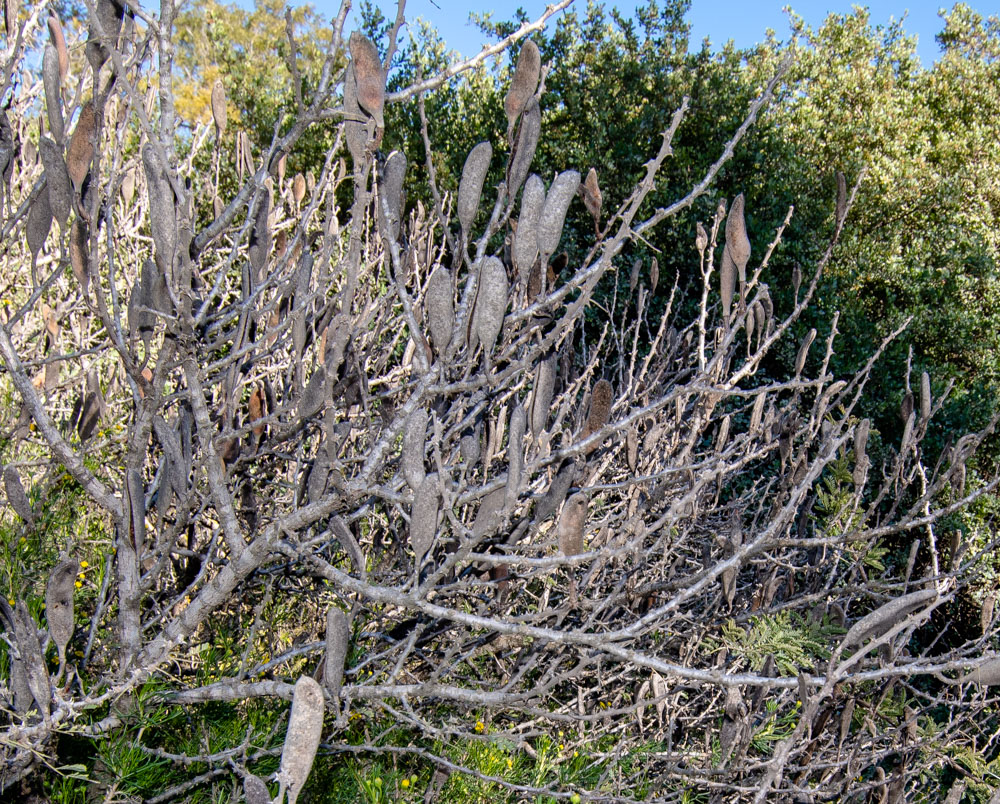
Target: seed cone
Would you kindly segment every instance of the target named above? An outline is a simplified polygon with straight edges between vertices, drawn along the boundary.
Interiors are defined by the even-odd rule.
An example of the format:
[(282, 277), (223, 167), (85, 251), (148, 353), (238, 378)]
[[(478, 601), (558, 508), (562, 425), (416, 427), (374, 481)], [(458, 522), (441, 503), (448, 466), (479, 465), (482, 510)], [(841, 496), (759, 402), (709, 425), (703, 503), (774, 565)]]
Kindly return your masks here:
[(920, 400), (921, 420), (926, 423), (930, 418), (932, 403), (931, 387), (929, 373), (923, 372), (921, 376), (921, 393)]
[(523, 468), (524, 454), (523, 440), (527, 427), (527, 415), (523, 406), (519, 405), (511, 412), (507, 450), (508, 471), (504, 507), (509, 512), (515, 507), (519, 493)]
[(385, 77), (377, 50), (373, 43), (355, 30), (351, 35), (349, 42), (357, 90), (357, 99), (361, 107), (371, 115), (379, 129), (384, 129), (383, 113), (385, 90)]
[(67, 164), (69, 175), (78, 193), (88, 172), (94, 155), (97, 131), (97, 122), (93, 102), (89, 101), (81, 108), (76, 126), (70, 140), (67, 155)]
[(581, 437), (585, 439), (605, 426), (610, 418), (611, 407), (613, 402), (613, 390), (609, 381), (601, 378), (595, 385), (593, 390), (587, 419)]
[(414, 492), (418, 490), (425, 479), (424, 458), (426, 442), (426, 430), (428, 422), (428, 413), (423, 407), (416, 409), (407, 419), (405, 424), (401, 456), (401, 467), (404, 479)]
[(472, 224), (475, 220), (481, 197), (483, 185), (492, 159), (492, 145), (488, 142), (481, 142), (472, 148), (465, 162), (458, 192), (457, 205), (459, 220), (465, 242), (469, 242)]
[[(355, 119), (346, 119), (345, 124), (345, 137), (356, 171), (364, 161), (368, 138), (365, 124)], [(362, 116), (358, 96), (357, 83), (354, 62), (348, 64), (345, 74), (344, 85), (344, 105), (345, 113), (348, 118), (358, 118)]]
[(537, 45), (529, 39), (524, 42), (520, 51), (510, 87), (505, 97), (504, 107), (508, 122), (508, 139), (510, 140), (518, 117), (524, 110), (536, 91), (540, 77), (541, 59)]
[(338, 699), (342, 685), (346, 658), (350, 642), (350, 627), (346, 616), (343, 611), (335, 606), (331, 606), (327, 612), (326, 631), (326, 650), (324, 672), (324, 683), (333, 701)]
[(42, 70), (47, 116), (50, 130), (57, 141), (62, 142), (65, 134), (61, 95), (60, 90), (61, 77), (58, 51), (51, 45), (45, 45)]
[(57, 649), (61, 674), (65, 661), (66, 648), (72, 637), (74, 629), (74, 601), (73, 596), (75, 579), (80, 565), (75, 559), (68, 559), (57, 565), (50, 575), (46, 590), (46, 617), (50, 634)]
[(17, 600), (14, 612), (14, 627), (17, 644), (23, 663), (28, 687), (44, 720), (48, 721), (50, 715), (51, 689), (50, 679), (44, 662), (36, 624), (23, 600)]
[(595, 226), (599, 226), (601, 209), (603, 198), (601, 191), (598, 184), (596, 169), (591, 167), (584, 181), (581, 186), (581, 190), (585, 206), (595, 221)]
[(437, 486), (437, 474), (431, 474), (426, 476), (419, 488), (414, 494), (414, 500), (412, 506), (409, 533), (410, 543), (415, 555), (415, 562), (418, 569), (422, 565), (424, 558), (432, 547), (437, 525), (439, 509), (439, 500)]
[(586, 521), (588, 501), (585, 495), (581, 493), (576, 493), (565, 502), (558, 524), (558, 537), (560, 550), (564, 555), (569, 556), (577, 555), (583, 552), (583, 538)]
[[(399, 151), (393, 151), (386, 160), (383, 170), (379, 187), (381, 195), (378, 212), (383, 235), (394, 242), (398, 240), (400, 225), (402, 217), (403, 195), (403, 186), (407, 165), (405, 156)], [(386, 218), (386, 207), (388, 207), (388, 218)]]
[(439, 358), (443, 355), (451, 340), (455, 318), (454, 306), (451, 279), (446, 268), (439, 265), (434, 269), (429, 278), (425, 295), (425, 305), (427, 320), (435, 351)]
[(803, 371), (810, 347), (817, 334), (814, 327), (807, 334), (800, 345), (795, 364), (795, 374), (798, 375)]
[(72, 186), (66, 164), (59, 146), (49, 138), (41, 137), (39, 143), (39, 149), (42, 163), (44, 167), (48, 192), (48, 197), (52, 213), (64, 231), (72, 208)]
[(44, 187), (34, 201), (29, 210), (25, 227), (25, 235), (32, 262), (32, 272), (38, 255), (44, 245), (52, 225), (53, 215), (49, 199), (48, 188)]
[(538, 245), (543, 264), (557, 250), (567, 212), (580, 184), (580, 177), (578, 171), (570, 170), (561, 173), (555, 178), (547, 194), (540, 218), (538, 229)]
[(532, 436), (537, 439), (539, 435), (546, 427), (550, 413), (556, 373), (556, 353), (550, 353), (547, 357), (540, 361), (535, 371), (530, 409), (530, 421)]
[(226, 131), (228, 120), (227, 100), (224, 86), (221, 80), (217, 79), (213, 85), (211, 95), (211, 109), (214, 123), (216, 127), (218, 137), (222, 137)]
[(520, 215), (513, 241), (512, 256), (520, 283), (525, 283), (538, 256), (538, 226), (545, 200), (545, 189), (543, 181), (533, 173), (527, 180), (522, 197)]
[(270, 216), (271, 198), (269, 190), (265, 188), (262, 198), (257, 208), (248, 246), (248, 257), (250, 262), (254, 289), (260, 284), (266, 275), (267, 259), (271, 249), (272, 241), (270, 222)]
[(295, 684), (291, 711), (281, 758), (280, 769), (278, 774), (279, 790), (278, 801), (282, 800), (283, 793), (287, 790), (288, 804), (295, 804), (311, 770), (322, 733), (325, 702), (322, 689), (316, 681), (308, 676), (302, 676)]
[(728, 328), (735, 290), (736, 276), (736, 267), (728, 249), (724, 249), (720, 269), (720, 293), (723, 315), (723, 325)]
[(524, 111), (518, 131), (516, 142), (509, 161), (507, 173), (507, 192), (510, 199), (514, 198), (528, 174), (533, 157), (537, 147), (541, 128), (541, 112), (537, 99), (532, 97)]
[[(473, 315), (473, 326), (477, 337), (487, 355), (491, 354), (498, 336), (502, 328), (508, 299), (508, 286), (506, 270), (501, 261), (495, 257), (487, 257), (480, 267), (476, 306)], [(474, 342), (469, 348), (474, 348)]]
[(726, 242), (725, 249), (729, 254), (738, 272), (741, 290), (746, 286), (746, 268), (751, 252), (751, 248), (746, 229), (744, 215), (744, 196), (741, 192), (734, 200), (729, 211), (726, 224)]

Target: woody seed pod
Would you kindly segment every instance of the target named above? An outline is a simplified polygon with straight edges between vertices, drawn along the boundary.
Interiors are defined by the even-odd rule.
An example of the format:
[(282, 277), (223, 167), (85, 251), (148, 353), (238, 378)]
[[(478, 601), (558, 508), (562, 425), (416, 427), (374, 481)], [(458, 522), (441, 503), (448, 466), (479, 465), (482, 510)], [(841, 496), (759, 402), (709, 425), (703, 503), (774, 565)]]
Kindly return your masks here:
[(426, 430), (428, 422), (428, 415), (426, 410), (421, 407), (413, 411), (405, 422), (400, 463), (404, 479), (414, 492), (419, 489), (425, 478), (424, 458), (426, 443)]
[(511, 413), (507, 451), (508, 469), (504, 507), (508, 511), (512, 510), (516, 504), (519, 493), (524, 460), (523, 441), (527, 426), (527, 416), (523, 405), (517, 405)]
[(720, 293), (723, 316), (723, 325), (728, 327), (734, 294), (736, 277), (736, 267), (728, 248), (723, 251), (722, 261), (720, 267)]
[(797, 262), (793, 267), (792, 273), (793, 293), (794, 297), (797, 301), (802, 279), (801, 269)]
[(935, 588), (919, 590), (902, 596), (883, 605), (861, 619), (848, 631), (843, 640), (843, 647), (860, 646), (867, 638), (876, 638), (884, 634), (907, 617), (930, 602), (936, 600), (938, 595)]
[(248, 249), (248, 255), (255, 287), (261, 283), (266, 275), (267, 258), (271, 249), (272, 242), (269, 214), (271, 203), (270, 191), (265, 188), (262, 197), (255, 213), (254, 224), (250, 234)]
[(48, 236), (52, 224), (53, 216), (47, 186), (42, 188), (40, 194), (36, 197), (29, 210), (25, 227), (25, 235), (31, 259), (33, 275), (36, 259)]
[(703, 255), (708, 243), (708, 236), (701, 222), (700, 221), (696, 223), (696, 248), (701, 256)]
[(97, 130), (97, 122), (93, 102), (89, 100), (80, 110), (76, 126), (70, 139), (67, 155), (67, 166), (69, 174), (75, 188), (79, 190), (89, 170), (94, 155)]
[(568, 208), (574, 197), (580, 182), (579, 173), (573, 169), (561, 173), (555, 178), (547, 194), (538, 225), (538, 245), (543, 264), (557, 250)]
[(326, 623), (326, 650), (324, 672), (324, 683), (332, 699), (336, 701), (339, 696), (342, 685), (346, 658), (350, 642), (350, 627), (343, 611), (334, 605), (328, 609)]
[(650, 268), (650, 292), (655, 293), (658, 284), (659, 276), (659, 272), (658, 261), (656, 257), (653, 257)]
[(60, 87), (60, 79), (59, 56), (57, 50), (51, 45), (45, 45), (43, 56), (43, 67), (42, 71), (47, 115), (50, 130), (57, 141), (62, 142), (65, 134)]
[(481, 502), (470, 530), (473, 538), (477, 542), (496, 533), (502, 524), (502, 512), (505, 506), (506, 492), (502, 487), (491, 492), (484, 497)]
[(932, 403), (931, 388), (929, 375), (925, 370), (921, 377), (921, 395), (920, 400), (921, 420), (926, 423), (930, 418)]
[[(381, 195), (378, 211), (378, 217), (383, 230), (383, 235), (394, 242), (398, 240), (399, 231), (402, 213), (402, 204), (403, 184), (407, 165), (405, 156), (399, 151), (393, 151), (387, 158), (380, 178), (379, 191)], [(388, 218), (386, 219), (386, 206), (388, 210)]]
[(725, 447), (728, 440), (730, 428), (730, 416), (726, 415), (723, 419), (720, 425), (716, 442), (716, 451), (721, 452)]
[(556, 364), (556, 357), (555, 353), (550, 353), (547, 357), (538, 362), (534, 377), (530, 411), (530, 420), (532, 436), (537, 439), (539, 435), (545, 428), (548, 421), (554, 388)]
[(538, 255), (538, 225), (545, 199), (545, 189), (543, 181), (535, 173), (527, 179), (522, 197), (520, 215), (513, 241), (512, 257), (520, 282), (525, 283)]
[(537, 46), (532, 40), (528, 39), (524, 43), (520, 51), (510, 87), (505, 97), (504, 104), (505, 113), (508, 120), (508, 140), (510, 138), (519, 115), (523, 112), (534, 95), (539, 81), (541, 64), (540, 53)]
[(14, 612), (14, 627), (17, 644), (24, 666), (28, 687), (44, 720), (48, 721), (50, 714), (51, 688), (49, 676), (44, 661), (38, 636), (38, 629), (23, 600), (18, 600)]
[(271, 804), (272, 800), (268, 789), (264, 781), (254, 774), (249, 774), (244, 777), (243, 782), (244, 792), (247, 804)]
[(638, 284), (639, 278), (639, 272), (642, 264), (641, 259), (637, 258), (633, 263), (629, 279), (629, 292), (632, 293)]
[(55, 15), (50, 13), (47, 19), (47, 25), (51, 44), (57, 52), (59, 72), (61, 79), (65, 79), (68, 73), (69, 64), (68, 53), (64, 37), (59, 19)]
[(870, 429), (870, 420), (866, 418), (859, 423), (855, 431), (854, 448), (856, 458), (865, 454), (868, 437)]
[(377, 50), (372, 42), (356, 31), (351, 34), (349, 42), (357, 90), (357, 99), (361, 107), (373, 117), (378, 128), (384, 129), (383, 113), (385, 90), (385, 77)]
[(532, 97), (524, 111), (518, 133), (516, 142), (509, 161), (507, 173), (507, 194), (510, 199), (514, 198), (528, 174), (533, 157), (537, 147), (541, 128), (541, 112), (537, 99)]
[(47, 137), (41, 137), (39, 143), (39, 149), (42, 163), (44, 167), (49, 201), (53, 214), (63, 230), (66, 226), (72, 206), (72, 187), (64, 159), (61, 150), (57, 144)]
[(423, 482), (414, 494), (414, 499), (411, 509), (409, 535), (410, 545), (414, 552), (416, 567), (419, 569), (426, 555), (432, 547), (437, 525), (439, 510), (439, 500), (437, 486), (437, 475), (432, 473), (426, 476)]
[(800, 375), (804, 368), (810, 347), (816, 336), (816, 329), (812, 328), (807, 334), (800, 345), (795, 364), (795, 375)]
[(608, 422), (613, 401), (613, 390), (610, 382), (605, 379), (601, 379), (595, 384), (592, 393), (588, 415), (582, 435), (584, 439), (602, 429)]
[(628, 466), (630, 471), (634, 472), (637, 466), (638, 450), (638, 436), (634, 426), (629, 428), (626, 434), (626, 457)]
[(327, 391), (326, 387), (327, 373), (325, 368), (321, 364), (313, 373), (302, 394), (298, 407), (298, 413), (300, 420), (308, 420), (317, 414), (324, 406), (327, 400)]
[(726, 244), (725, 249), (729, 254), (738, 272), (741, 290), (745, 287), (746, 279), (746, 268), (751, 252), (750, 242), (747, 235), (744, 216), (744, 196), (741, 192), (734, 200), (729, 211), (726, 224)]
[(427, 311), (427, 322), (434, 345), (434, 350), (441, 358), (451, 341), (451, 334), (455, 324), (455, 303), (452, 295), (451, 280), (446, 267), (439, 265), (433, 271), (427, 281), (427, 290), (424, 296), (424, 306)]
[(846, 216), (847, 206), (847, 189), (845, 176), (839, 169), (836, 173), (837, 193), (835, 213), (835, 223), (838, 228), (842, 225)]
[(65, 664), (65, 652), (74, 630), (74, 601), (73, 596), (75, 579), (80, 566), (76, 560), (69, 559), (62, 562), (55, 567), (49, 577), (46, 590), (46, 617), (50, 634), (57, 649), (59, 661), (60, 675)]
[(586, 524), (588, 500), (583, 493), (576, 493), (566, 501), (559, 519), (558, 528), (558, 535), (559, 547), (562, 553), (567, 556), (573, 556), (582, 553), (584, 549), (584, 529)]
[(227, 100), (224, 86), (221, 79), (216, 79), (213, 85), (211, 93), (211, 110), (218, 137), (222, 137), (226, 131), (228, 121)]
[(536, 505), (533, 519), (534, 523), (542, 523), (557, 511), (565, 498), (576, 477), (578, 467), (571, 461), (565, 461), (561, 466), (556, 476), (552, 481), (548, 489)]
[(177, 224), (175, 200), (173, 190), (152, 144), (147, 142), (141, 151), (146, 179), (151, 232), (153, 237), (156, 261), (161, 270), (165, 272), (172, 270), (177, 240)]
[(305, 177), (301, 173), (297, 173), (294, 178), (292, 188), (293, 199), (296, 205), (300, 205), (304, 200), (307, 190)]
[(592, 167), (589, 171), (584, 181), (581, 186), (581, 190), (585, 206), (595, 221), (595, 226), (599, 225), (601, 209), (603, 198), (598, 182), (596, 170)]
[(469, 242), (472, 224), (474, 223), (479, 206), (483, 186), (492, 158), (492, 145), (484, 140), (472, 148), (465, 162), (459, 186), (457, 201), (458, 217), (465, 242)]
[(473, 315), (473, 323), (477, 337), (487, 355), (491, 354), (498, 336), (502, 328), (508, 297), (508, 285), (505, 267), (499, 259), (493, 256), (485, 258), (480, 268), (476, 306)]
[(81, 287), (82, 292), (85, 297), (88, 292), (91, 272), (90, 267), (89, 236), (88, 226), (81, 219), (77, 218), (72, 225), (69, 246), (70, 261), (74, 275)]
[(295, 683), (291, 711), (281, 758), (280, 769), (277, 775), (279, 786), (278, 802), (282, 800), (283, 793), (287, 788), (288, 804), (294, 804), (311, 770), (322, 733), (325, 702), (322, 689), (316, 681), (308, 676), (303, 676)]
[(981, 686), (1000, 686), (1000, 657), (995, 657), (985, 662), (974, 669), (969, 671), (959, 678), (957, 684), (974, 683)]
[(751, 433), (755, 432), (760, 426), (762, 418), (763, 410), (766, 399), (766, 393), (761, 392), (755, 399), (751, 414), (751, 419), (749, 429)]
[(344, 85), (344, 107), (347, 118), (344, 131), (347, 144), (356, 170), (358, 170), (363, 162), (367, 145), (367, 133), (365, 124), (353, 118), (361, 118), (361, 111), (357, 93), (357, 84), (354, 65), (353, 61), (348, 64), (345, 74)]

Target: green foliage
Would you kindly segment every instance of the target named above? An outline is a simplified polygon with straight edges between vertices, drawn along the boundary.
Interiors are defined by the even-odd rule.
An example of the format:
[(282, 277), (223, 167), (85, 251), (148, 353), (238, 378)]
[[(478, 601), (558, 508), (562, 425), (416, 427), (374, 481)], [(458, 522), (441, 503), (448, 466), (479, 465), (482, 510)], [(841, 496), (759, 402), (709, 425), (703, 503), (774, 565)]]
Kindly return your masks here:
[(830, 653), (827, 647), (831, 636), (845, 631), (825, 619), (821, 622), (804, 619), (794, 612), (783, 611), (773, 615), (752, 616), (747, 627), (742, 627), (732, 620), (725, 624), (720, 635), (708, 637), (704, 640), (706, 649), (713, 652), (724, 646), (732, 656), (742, 659), (752, 670), (759, 671), (770, 654), (774, 656), (775, 664), (781, 675), (796, 676), (799, 672), (815, 670), (816, 662), (829, 658)]

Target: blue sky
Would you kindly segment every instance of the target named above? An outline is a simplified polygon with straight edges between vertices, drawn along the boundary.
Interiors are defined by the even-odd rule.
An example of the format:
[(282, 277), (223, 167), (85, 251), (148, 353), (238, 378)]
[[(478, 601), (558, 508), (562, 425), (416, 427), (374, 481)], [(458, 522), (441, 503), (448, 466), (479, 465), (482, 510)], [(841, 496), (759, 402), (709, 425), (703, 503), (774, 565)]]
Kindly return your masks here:
[[(851, 0), (763, 0), (693, 0), (687, 19), (692, 26), (692, 46), (697, 47), (706, 36), (717, 46), (732, 38), (739, 47), (749, 46), (763, 39), (766, 29), (773, 28), (781, 40), (787, 36), (789, 29), (783, 7), (789, 4), (809, 25), (818, 26), (828, 13), (848, 13), (852, 6)], [(520, 5), (534, 18), (544, 10), (545, 0), (463, 0), (457, 3), (446, 0), (407, 0), (406, 11), (407, 19), (426, 18), (439, 30), (450, 48), (472, 56), (483, 44), (479, 30), (468, 22), (469, 11), (494, 11), (494, 19), (510, 19)], [(904, 27), (907, 33), (918, 35), (918, 52), (924, 65), (931, 66), (939, 51), (933, 36), (943, 28), (938, 12), (942, 6), (951, 7), (952, 2), (942, 3), (938, 0), (873, 0), (865, 4), (871, 11), (873, 23), (878, 24), (905, 17)], [(1000, 13), (1000, 0), (969, 0), (970, 5), (984, 15)], [(339, 7), (339, 0), (314, 0), (313, 4), (323, 15), (333, 16)], [(632, 0), (608, 0), (607, 5), (630, 11), (640, 4)], [(387, 0), (374, 0), (390, 20), (395, 16), (395, 3)], [(575, 5), (585, 10), (587, 0), (576, 0)]]

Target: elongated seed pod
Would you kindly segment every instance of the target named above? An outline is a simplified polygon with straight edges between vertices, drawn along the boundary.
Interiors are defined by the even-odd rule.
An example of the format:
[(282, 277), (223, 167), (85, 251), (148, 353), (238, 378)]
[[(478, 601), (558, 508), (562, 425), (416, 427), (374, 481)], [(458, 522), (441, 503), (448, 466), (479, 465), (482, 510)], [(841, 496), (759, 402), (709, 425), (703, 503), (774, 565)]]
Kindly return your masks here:
[(252, 774), (247, 774), (243, 780), (244, 792), (247, 804), (272, 804), (270, 793), (264, 781), (257, 776)]
[(479, 207), (483, 186), (492, 158), (492, 145), (485, 140), (472, 148), (465, 162), (459, 186), (457, 201), (458, 217), (465, 242), (469, 242), (472, 227)]
[(70, 177), (78, 193), (89, 170), (95, 152), (97, 129), (96, 115), (92, 101), (88, 101), (81, 107), (76, 126), (70, 138), (67, 154), (67, 166)]
[(383, 116), (385, 89), (385, 77), (377, 49), (373, 43), (356, 30), (350, 35), (349, 43), (357, 88), (357, 99), (362, 108), (372, 116), (378, 128), (384, 129), (384, 120)]
[(751, 252), (751, 245), (746, 231), (744, 211), (745, 200), (742, 192), (734, 200), (730, 208), (726, 224), (726, 241), (725, 250), (728, 251), (738, 272), (741, 290), (745, 287), (746, 279), (746, 268)]
[(270, 219), (271, 198), (270, 191), (265, 188), (262, 197), (255, 213), (254, 224), (250, 234), (248, 249), (248, 256), (254, 281), (253, 285), (254, 289), (261, 283), (266, 275), (267, 258), (270, 253), (272, 242)]
[(845, 175), (839, 169), (836, 173), (837, 194), (835, 212), (835, 223), (837, 227), (841, 226), (846, 218), (847, 204), (847, 188)]
[(42, 653), (36, 624), (23, 600), (17, 600), (14, 612), (14, 625), (16, 641), (24, 666), (28, 687), (45, 721), (49, 721), (51, 697), (51, 683)]
[(335, 606), (331, 606), (328, 610), (326, 621), (326, 648), (324, 672), (324, 684), (334, 702), (338, 699), (342, 685), (347, 654), (350, 642), (350, 627), (346, 616), (342, 610)]
[(576, 493), (566, 501), (559, 519), (558, 528), (558, 535), (559, 547), (562, 553), (567, 556), (579, 555), (584, 549), (584, 531), (587, 517), (588, 501), (584, 493)]
[(634, 425), (626, 431), (626, 458), (629, 469), (633, 472), (636, 471), (638, 455), (638, 435)]
[(556, 252), (561, 236), (564, 223), (569, 206), (575, 196), (580, 184), (580, 177), (578, 171), (570, 170), (561, 173), (555, 178), (547, 193), (538, 226), (538, 245), (543, 264)]
[(657, 257), (653, 257), (650, 268), (650, 292), (654, 294), (658, 286), (659, 274), (659, 269)]
[(424, 465), (424, 459), (426, 444), (426, 432), (428, 421), (428, 415), (426, 410), (421, 407), (413, 411), (405, 422), (400, 463), (404, 479), (414, 492), (418, 490), (424, 481), (426, 475)]
[(577, 475), (577, 465), (571, 461), (565, 461), (560, 467), (558, 472), (545, 493), (536, 505), (534, 513), (533, 520), (537, 525), (545, 521), (557, 511), (565, 499)]
[[(381, 195), (381, 200), (379, 204), (379, 219), (383, 229), (383, 235), (394, 242), (398, 240), (400, 225), (402, 219), (403, 195), (403, 184), (407, 166), (406, 159), (403, 153), (399, 151), (393, 151), (386, 160), (382, 173), (379, 188)], [(388, 218), (385, 217), (386, 213), (385, 207), (388, 207)]]
[(866, 418), (859, 423), (855, 431), (854, 448), (856, 458), (858, 458), (866, 453), (866, 447), (870, 429), (870, 420)]
[(218, 137), (222, 137), (225, 133), (227, 128), (228, 120), (227, 99), (225, 89), (221, 79), (216, 79), (213, 85), (211, 93), (211, 110)]
[(816, 329), (812, 328), (806, 335), (800, 345), (795, 362), (795, 375), (800, 375), (804, 368), (810, 347), (816, 336)]
[(322, 689), (316, 681), (308, 676), (301, 676), (295, 684), (291, 712), (285, 738), (278, 775), (279, 789), (278, 801), (282, 800), (283, 793), (287, 790), (287, 804), (295, 804), (311, 770), (322, 733), (325, 703)]
[(510, 419), (507, 454), (508, 471), (504, 507), (509, 512), (514, 508), (518, 500), (523, 470), (524, 452), (523, 441), (527, 427), (527, 415), (523, 405), (517, 405), (512, 412)]
[(506, 491), (502, 488), (492, 491), (481, 500), (479, 508), (470, 530), (473, 538), (477, 542), (482, 539), (494, 535), (500, 528), (502, 521), (502, 513), (505, 507)]
[(581, 190), (585, 206), (595, 221), (595, 225), (599, 225), (603, 197), (599, 187), (596, 169), (592, 167), (588, 172), (586, 177), (581, 186)]
[(498, 336), (502, 328), (508, 299), (508, 285), (505, 267), (499, 259), (491, 256), (484, 259), (479, 271), (479, 285), (474, 316), (474, 324), (479, 341), (487, 355), (491, 354)]
[(514, 198), (528, 174), (537, 146), (541, 129), (541, 111), (537, 100), (533, 96), (524, 111), (518, 131), (516, 142), (509, 161), (507, 173), (507, 194), (510, 199)]
[(368, 138), (365, 124), (353, 118), (360, 118), (362, 115), (357, 93), (357, 84), (353, 60), (347, 65), (343, 87), (345, 116), (348, 118), (345, 122), (344, 134), (356, 171), (359, 170), (364, 161)]
[(454, 301), (451, 278), (445, 266), (437, 265), (429, 277), (425, 294), (425, 306), (428, 325), (435, 351), (439, 358), (444, 354), (451, 340), (455, 321)]
[(522, 45), (510, 86), (504, 100), (504, 107), (508, 122), (508, 140), (510, 138), (515, 126), (518, 116), (523, 112), (535, 93), (539, 82), (541, 63), (540, 53), (537, 46), (532, 40), (528, 39)]
[(88, 295), (91, 271), (90, 266), (89, 231), (86, 223), (77, 217), (71, 228), (69, 249), (71, 266), (74, 275), (80, 285), (84, 296)]
[(696, 236), (695, 240), (696, 248), (701, 256), (703, 255), (708, 243), (708, 238), (706, 230), (700, 221), (696, 223)]
[(54, 217), (59, 223), (61, 228), (65, 230), (72, 207), (72, 186), (67, 168), (61, 150), (57, 144), (47, 137), (41, 137), (39, 143), (39, 151), (45, 172), (49, 203)]
[(720, 452), (725, 449), (728, 440), (731, 422), (729, 415), (726, 415), (723, 419), (720, 425), (716, 441), (716, 452)]
[(438, 482), (436, 472), (426, 476), (423, 482), (414, 494), (414, 499), (411, 509), (411, 513), (409, 533), (410, 545), (414, 552), (416, 566), (419, 570), (425, 557), (432, 547), (436, 531), (440, 504), (437, 486)]
[(530, 410), (530, 424), (533, 437), (537, 439), (539, 435), (546, 427), (548, 421), (554, 388), (557, 358), (555, 353), (551, 353), (538, 363), (534, 376)]
[(69, 62), (68, 53), (60, 21), (52, 12), (47, 19), (47, 25), (51, 44), (56, 50), (58, 58), (58, 66), (61, 79), (65, 79), (68, 74)]
[(921, 374), (921, 394), (920, 399), (921, 421), (926, 422), (930, 419), (932, 404), (931, 386), (929, 374), (926, 371)]
[(150, 224), (156, 261), (162, 271), (167, 272), (172, 270), (177, 241), (177, 214), (173, 190), (152, 144), (148, 143), (142, 148), (142, 157), (147, 186)]
[(864, 617), (849, 629), (842, 642), (843, 647), (860, 646), (867, 638), (876, 638), (884, 634), (911, 614), (938, 598), (937, 590), (932, 588), (919, 590), (902, 596), (883, 605)]
[(735, 288), (736, 278), (736, 267), (728, 249), (724, 249), (720, 267), (720, 294), (723, 316), (723, 325), (728, 328)]
[(512, 256), (519, 280), (522, 284), (527, 282), (529, 274), (538, 256), (538, 226), (546, 194), (543, 180), (533, 173), (526, 181), (521, 201), (520, 215), (513, 241)]
[(613, 402), (613, 390), (610, 382), (605, 379), (601, 379), (595, 385), (593, 389), (587, 418), (581, 438), (586, 438), (602, 429), (608, 422)]
[(327, 389), (327, 373), (325, 367), (321, 365), (314, 371), (307, 384), (299, 401), (298, 410), (299, 419), (304, 421), (310, 419), (322, 410), (325, 405), (329, 395)]
[(749, 430), (753, 434), (761, 425), (763, 410), (766, 400), (766, 393), (760, 392), (756, 398), (752, 409)]
[(47, 187), (43, 187), (41, 191), (32, 204), (29, 210), (25, 227), (25, 235), (31, 259), (33, 273), (35, 262), (50, 232), (53, 218)]
[(57, 565), (50, 574), (46, 589), (46, 617), (50, 635), (56, 647), (59, 660), (60, 676), (65, 665), (66, 648), (72, 637), (74, 630), (74, 585), (80, 564), (74, 559), (68, 559)]
[(959, 678), (956, 683), (962, 684), (969, 683), (974, 683), (981, 686), (1000, 686), (1000, 657), (995, 657), (985, 662), (974, 669), (970, 670)]
[(293, 199), (297, 205), (300, 205), (303, 201), (306, 195), (307, 189), (306, 179), (301, 173), (297, 173), (294, 178), (292, 184), (292, 189)]
[(642, 263), (641, 259), (638, 258), (634, 260), (630, 273), (629, 280), (629, 294), (633, 293), (639, 282), (639, 273)]
[(55, 47), (47, 44), (44, 49), (42, 70), (47, 116), (50, 130), (58, 142), (63, 142), (65, 132), (60, 89), (61, 78), (58, 53)]

